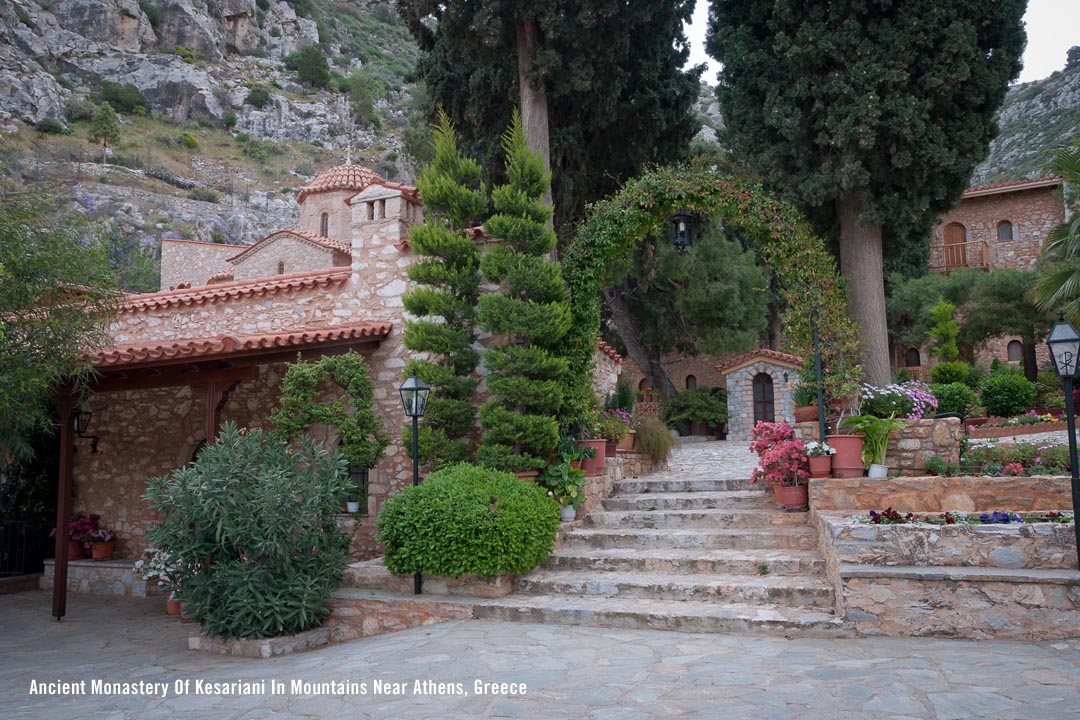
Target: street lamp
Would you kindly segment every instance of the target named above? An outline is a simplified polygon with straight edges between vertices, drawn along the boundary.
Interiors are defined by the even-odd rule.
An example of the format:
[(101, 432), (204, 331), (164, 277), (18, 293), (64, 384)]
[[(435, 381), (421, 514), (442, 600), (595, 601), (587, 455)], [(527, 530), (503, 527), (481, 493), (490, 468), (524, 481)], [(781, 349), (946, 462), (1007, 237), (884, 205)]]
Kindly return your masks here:
[(1075, 433), (1075, 411), (1073, 397), (1073, 379), (1077, 372), (1080, 355), (1080, 335), (1072, 325), (1065, 321), (1063, 313), (1059, 313), (1059, 319), (1052, 328), (1046, 340), (1054, 372), (1063, 379), (1064, 385), (1070, 458), (1072, 503), (1074, 514), (1074, 530), (1078, 551), (1078, 568), (1080, 568), (1080, 523), (1078, 523), (1077, 511), (1080, 507), (1080, 474), (1078, 474), (1077, 445)]
[[(412, 419), (412, 451), (413, 473), (413, 486), (419, 485), (418, 425), (418, 419), (424, 415), (431, 388), (420, 378), (414, 374), (407, 378), (399, 388), (401, 398), (405, 416)], [(420, 595), (422, 591), (422, 578), (420, 573), (416, 572), (414, 576), (414, 594)]]
[(671, 220), (671, 241), (677, 252), (681, 255), (685, 255), (692, 242), (691, 225), (693, 218), (691, 214), (680, 211), (672, 215)]

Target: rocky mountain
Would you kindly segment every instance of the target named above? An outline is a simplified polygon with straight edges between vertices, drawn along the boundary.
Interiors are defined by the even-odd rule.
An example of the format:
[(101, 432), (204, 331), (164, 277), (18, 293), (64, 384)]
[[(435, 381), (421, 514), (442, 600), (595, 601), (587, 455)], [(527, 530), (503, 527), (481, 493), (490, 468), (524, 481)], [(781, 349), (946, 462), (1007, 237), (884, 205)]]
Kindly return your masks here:
[(1043, 175), (1052, 151), (1080, 139), (1080, 62), (1076, 62), (1043, 80), (1017, 85), (1011, 88), (999, 115), (1000, 133), (992, 142), (987, 160), (978, 166), (972, 175), (971, 186)]

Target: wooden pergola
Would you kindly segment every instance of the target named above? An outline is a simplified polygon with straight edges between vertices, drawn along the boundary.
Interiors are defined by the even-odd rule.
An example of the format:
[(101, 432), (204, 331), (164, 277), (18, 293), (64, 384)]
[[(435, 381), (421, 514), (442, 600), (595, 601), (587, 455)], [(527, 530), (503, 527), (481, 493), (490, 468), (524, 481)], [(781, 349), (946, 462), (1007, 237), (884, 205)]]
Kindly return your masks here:
[[(189, 386), (199, 388), (204, 399), (205, 442), (212, 443), (218, 434), (222, 410), (231, 392), (242, 382), (258, 379), (260, 366), (293, 361), (299, 356), (306, 360), (351, 351), (365, 353), (376, 349), (392, 330), (390, 322), (363, 322), (322, 328), (304, 328), (249, 335), (223, 335), (207, 338), (185, 339), (155, 343), (120, 345), (99, 353), (91, 362), (96, 372), (87, 389), (93, 393)], [(52, 615), (59, 621), (66, 613), (68, 563), (66, 530), (71, 511), (74, 450), (74, 419), (78, 409), (72, 386), (63, 386), (56, 393), (60, 427), (60, 451)]]

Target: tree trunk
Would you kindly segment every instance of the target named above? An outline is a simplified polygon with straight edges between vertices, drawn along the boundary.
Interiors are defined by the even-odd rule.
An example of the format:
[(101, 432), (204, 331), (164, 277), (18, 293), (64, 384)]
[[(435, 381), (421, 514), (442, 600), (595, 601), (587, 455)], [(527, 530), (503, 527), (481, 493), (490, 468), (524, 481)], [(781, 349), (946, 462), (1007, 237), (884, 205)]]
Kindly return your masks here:
[(1037, 380), (1038, 372), (1036, 353), (1036, 345), (1034, 341), (1029, 342), (1025, 337), (1022, 342), (1024, 374), (1029, 381), (1034, 382)]
[[(516, 30), (517, 63), (519, 79), (520, 109), (523, 126), (527, 134), (529, 148), (540, 155), (545, 171), (550, 172), (550, 140), (548, 111), (545, 87), (542, 78), (533, 82), (528, 79), (528, 72), (535, 49), (541, 44), (540, 32), (536, 21), (530, 19), (519, 23)], [(553, 205), (550, 185), (545, 193), (544, 202), (549, 206)]]
[(862, 332), (864, 352), (864, 373), (866, 382), (876, 386), (885, 386), (891, 382), (891, 370), (889, 361), (883, 278), (883, 254), (881, 225), (863, 223), (857, 216), (857, 205), (854, 195), (848, 194), (835, 201), (840, 227), (840, 271), (848, 282), (849, 307)]
[(661, 365), (660, 353), (644, 346), (640, 339), (640, 333), (621, 292), (618, 288), (612, 289), (604, 288), (604, 298), (615, 324), (615, 328), (626, 348), (628, 354), (645, 375), (651, 386), (664, 398), (671, 397), (677, 392), (668, 372)]

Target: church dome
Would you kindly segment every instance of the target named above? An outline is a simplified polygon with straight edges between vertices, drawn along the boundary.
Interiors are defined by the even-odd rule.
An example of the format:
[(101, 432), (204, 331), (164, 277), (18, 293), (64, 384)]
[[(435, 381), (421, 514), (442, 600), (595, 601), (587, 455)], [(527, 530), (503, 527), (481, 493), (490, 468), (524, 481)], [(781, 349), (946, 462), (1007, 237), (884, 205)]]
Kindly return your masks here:
[(320, 174), (308, 183), (301, 187), (296, 201), (302, 203), (308, 195), (325, 192), (346, 191), (359, 192), (371, 184), (385, 182), (380, 176), (370, 169), (358, 165), (347, 164), (334, 167)]

